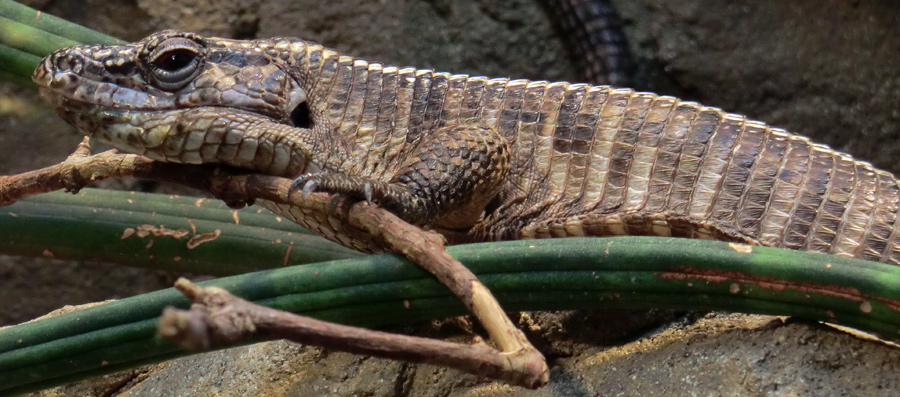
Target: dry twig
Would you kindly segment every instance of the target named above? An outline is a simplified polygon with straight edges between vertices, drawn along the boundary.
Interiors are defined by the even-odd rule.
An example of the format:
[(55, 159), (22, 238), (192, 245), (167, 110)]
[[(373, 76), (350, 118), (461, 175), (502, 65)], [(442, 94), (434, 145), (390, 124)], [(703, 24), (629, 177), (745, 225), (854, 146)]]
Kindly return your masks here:
[(202, 288), (183, 278), (176, 281), (176, 288), (195, 302), (189, 311), (167, 308), (161, 317), (158, 333), (190, 350), (204, 350), (215, 347), (230, 345), (250, 336), (263, 335), (355, 353), (428, 364), (440, 365), (533, 388), (546, 383), (546, 379), (535, 378), (534, 373), (541, 374), (540, 368), (531, 368), (516, 362), (517, 356), (504, 354), (481, 342), (468, 345), (370, 330), (330, 323), (254, 304), (232, 295), (223, 289), (215, 287)]
[(532, 388), (547, 384), (549, 373), (543, 357), (511, 322), (488, 290), (467, 268), (446, 253), (443, 236), (409, 224), (387, 211), (364, 202), (354, 204), (346, 214), (333, 206), (334, 197), (321, 193), (288, 195), (290, 179), (256, 174), (235, 175), (215, 166), (192, 166), (158, 162), (139, 156), (110, 151), (91, 156), (87, 138), (65, 162), (50, 167), (17, 175), (0, 177), (0, 207), (29, 196), (61, 189), (76, 191), (93, 181), (127, 176), (174, 183), (206, 191), (232, 205), (242, 205), (260, 199), (297, 208), (304, 213), (315, 213), (342, 218), (349, 226), (383, 243), (393, 251), (399, 252), (433, 274), (453, 291), (482, 323), (490, 336), (501, 347), (501, 352), (481, 343), (463, 345), (386, 333), (327, 323), (252, 304), (219, 290), (205, 291), (184, 280), (175, 286), (196, 301), (190, 312), (167, 311), (161, 321), (160, 333), (170, 335), (186, 347), (203, 348), (236, 342), (247, 335), (257, 332), (307, 343), (316, 343), (342, 350), (410, 361), (438, 364)]

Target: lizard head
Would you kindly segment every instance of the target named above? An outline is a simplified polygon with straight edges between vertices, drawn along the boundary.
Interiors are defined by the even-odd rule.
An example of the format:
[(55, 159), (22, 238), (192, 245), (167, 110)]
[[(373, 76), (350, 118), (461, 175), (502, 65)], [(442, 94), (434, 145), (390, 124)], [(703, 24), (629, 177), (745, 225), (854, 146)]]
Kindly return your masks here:
[(293, 108), (306, 99), (306, 93), (292, 77), (281, 69), (282, 65), (252, 41), (248, 42), (220, 39), (209, 40), (191, 32), (163, 31), (130, 45), (105, 46), (100, 45), (63, 48), (46, 57), (35, 71), (33, 79), (49, 102), (62, 99), (105, 108), (129, 110), (158, 111), (207, 106), (231, 107), (263, 115), (279, 121), (287, 121)]
[[(58, 50), (44, 59), (34, 73), (33, 80), (40, 86), (41, 94), (65, 120), (87, 135), (97, 137), (125, 150), (161, 160), (190, 163), (207, 162), (223, 162), (243, 166), (222, 158), (212, 159), (198, 157), (197, 153), (180, 158), (191, 137), (218, 145), (227, 143), (226, 135), (246, 132), (238, 129), (256, 123), (274, 123), (292, 126), (291, 112), (306, 100), (306, 92), (290, 74), (276, 52), (262, 43), (220, 39), (208, 39), (190, 32), (162, 31), (133, 44), (112, 46), (98, 45), (70, 47)], [(220, 127), (219, 137), (211, 136), (216, 125)]]

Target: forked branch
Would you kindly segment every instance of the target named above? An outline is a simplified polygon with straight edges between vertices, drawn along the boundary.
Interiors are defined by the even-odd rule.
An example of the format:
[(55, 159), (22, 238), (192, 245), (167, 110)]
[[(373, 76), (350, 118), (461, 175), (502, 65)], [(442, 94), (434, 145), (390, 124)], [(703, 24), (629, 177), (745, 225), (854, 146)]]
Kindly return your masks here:
[(392, 251), (401, 253), (434, 275), (458, 297), (482, 323), (490, 336), (500, 347), (499, 351), (480, 342), (470, 345), (457, 344), (421, 338), (397, 335), (328, 323), (259, 306), (235, 297), (222, 290), (204, 290), (184, 280), (175, 285), (196, 302), (189, 312), (172, 309), (165, 313), (160, 325), (160, 333), (169, 336), (187, 348), (207, 348), (236, 342), (248, 335), (256, 333), (308, 343), (314, 343), (346, 351), (415, 362), (438, 364), (532, 388), (547, 384), (549, 372), (543, 357), (511, 322), (490, 292), (470, 271), (446, 252), (443, 236), (409, 224), (388, 211), (365, 202), (355, 203), (346, 213), (332, 205), (335, 198), (323, 193), (289, 195), (290, 179), (256, 174), (237, 175), (215, 166), (195, 166), (157, 162), (144, 157), (110, 151), (91, 156), (87, 138), (65, 162), (50, 167), (17, 175), (0, 177), (0, 207), (29, 196), (61, 189), (76, 191), (97, 180), (125, 177), (133, 177), (174, 183), (206, 191), (232, 205), (247, 203), (260, 199), (298, 208), (303, 212), (330, 211), (327, 216), (337, 218), (381, 241)]

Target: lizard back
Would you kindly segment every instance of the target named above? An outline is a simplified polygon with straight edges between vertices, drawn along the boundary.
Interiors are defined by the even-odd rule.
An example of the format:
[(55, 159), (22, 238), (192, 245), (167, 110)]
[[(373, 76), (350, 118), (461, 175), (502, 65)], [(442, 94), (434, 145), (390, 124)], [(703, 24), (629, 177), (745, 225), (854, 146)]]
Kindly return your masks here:
[(893, 175), (802, 137), (720, 110), (666, 96), (584, 84), (474, 77), (407, 68), (403, 69), (357, 60), (309, 43), (305, 57), (295, 59), (315, 82), (312, 96), (320, 99), (341, 135), (361, 149), (354, 155), (365, 174), (385, 178), (420, 137), (442, 126), (475, 124), (500, 131), (510, 145), (511, 165), (507, 181), (498, 197), (487, 207), (485, 217), (469, 232), (474, 241), (575, 236), (650, 235), (719, 239), (835, 254), (894, 263), (900, 262), (900, 246), (897, 242), (898, 185)]

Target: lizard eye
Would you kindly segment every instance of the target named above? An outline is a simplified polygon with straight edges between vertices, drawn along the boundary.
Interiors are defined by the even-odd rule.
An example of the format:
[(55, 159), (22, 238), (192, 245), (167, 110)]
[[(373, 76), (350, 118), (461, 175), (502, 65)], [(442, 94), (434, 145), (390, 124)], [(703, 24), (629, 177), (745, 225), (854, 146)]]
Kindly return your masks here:
[(200, 46), (192, 40), (184, 38), (172, 38), (161, 43), (151, 54), (149, 58), (149, 76), (154, 85), (166, 91), (175, 91), (185, 86), (199, 74), (202, 59), (200, 52)]
[(195, 62), (197, 54), (189, 50), (183, 49), (175, 49), (162, 54), (156, 59), (154, 61), (154, 65), (165, 72), (175, 73), (191, 65), (192, 62)]

